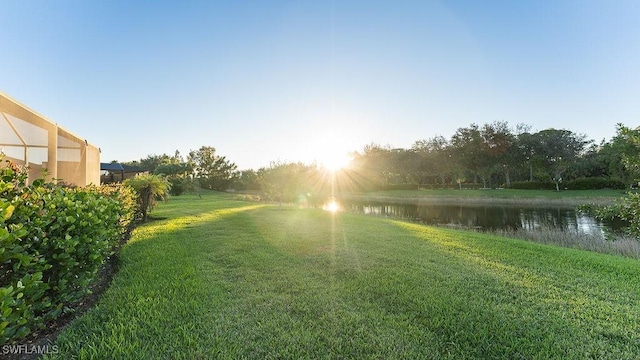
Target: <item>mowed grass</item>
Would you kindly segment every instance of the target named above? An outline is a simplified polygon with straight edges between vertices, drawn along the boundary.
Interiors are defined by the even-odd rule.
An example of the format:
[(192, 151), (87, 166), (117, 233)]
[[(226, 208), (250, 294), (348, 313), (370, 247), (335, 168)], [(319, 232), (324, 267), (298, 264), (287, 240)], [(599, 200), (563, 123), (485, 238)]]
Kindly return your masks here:
[(49, 358), (170, 359), (299, 359), (424, 359), (635, 359), (640, 352), (640, 263), (636, 260), (550, 246), (474, 233), (444, 229), (344, 213), (334, 214), (318, 210), (288, 208), (237, 201), (226, 195), (207, 194), (203, 199), (185, 195), (160, 206), (152, 215), (167, 219), (153, 221), (137, 229), (131, 241), (122, 249), (120, 270), (109, 289), (94, 308), (74, 322), (56, 339), (61, 352)]

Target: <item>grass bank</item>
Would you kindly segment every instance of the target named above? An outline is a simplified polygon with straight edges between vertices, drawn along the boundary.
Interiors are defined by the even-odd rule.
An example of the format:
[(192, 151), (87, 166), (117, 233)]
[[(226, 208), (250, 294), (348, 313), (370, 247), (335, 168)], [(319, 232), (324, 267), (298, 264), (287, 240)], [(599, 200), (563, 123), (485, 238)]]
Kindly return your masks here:
[(402, 190), (367, 192), (366, 193), (348, 192), (341, 193), (338, 197), (347, 200), (391, 202), (401, 202), (455, 204), (461, 203), (470, 204), (506, 204), (529, 205), (555, 205), (576, 206), (584, 204), (590, 204), (607, 205), (611, 204), (617, 199), (625, 195), (627, 191), (623, 190), (563, 190), (559, 192), (547, 190), (490, 189), (484, 190), (455, 190), (451, 189), (435, 190)]
[(226, 195), (207, 194), (202, 198), (183, 196), (159, 205), (153, 216), (161, 218), (138, 228), (122, 251), (120, 271), (96, 307), (72, 323), (56, 340), (61, 352), (48, 358), (188, 359), (351, 358), (394, 358), (483, 359), (492, 358), (633, 359), (640, 353), (640, 263), (636, 260), (550, 246), (475, 233), (427, 227), (420, 225), (351, 214), (277, 207), (237, 201)]

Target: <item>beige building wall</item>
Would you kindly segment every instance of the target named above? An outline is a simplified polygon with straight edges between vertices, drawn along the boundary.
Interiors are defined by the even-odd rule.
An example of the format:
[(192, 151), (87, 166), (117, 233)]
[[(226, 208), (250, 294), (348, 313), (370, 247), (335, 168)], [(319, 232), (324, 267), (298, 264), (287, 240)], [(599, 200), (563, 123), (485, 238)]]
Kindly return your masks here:
[[(60, 181), (80, 186), (92, 184), (100, 185), (100, 150), (86, 141), (64, 129), (4, 94), (0, 92), (0, 153), (4, 154), (5, 158), (19, 165), (26, 165), (29, 169), (29, 182), (41, 177), (46, 171), (48, 180)], [(4, 161), (0, 166), (7, 166)]]

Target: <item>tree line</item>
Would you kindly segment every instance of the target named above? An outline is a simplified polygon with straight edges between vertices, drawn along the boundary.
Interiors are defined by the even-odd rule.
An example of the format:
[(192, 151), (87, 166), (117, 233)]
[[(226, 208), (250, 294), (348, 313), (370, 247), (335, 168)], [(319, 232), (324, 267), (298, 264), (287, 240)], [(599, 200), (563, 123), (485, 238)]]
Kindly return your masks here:
[(638, 151), (629, 141), (629, 129), (619, 123), (616, 136), (608, 142), (597, 143), (569, 130), (552, 128), (532, 133), (528, 126), (522, 125), (513, 128), (506, 122), (494, 122), (480, 126), (475, 124), (458, 129), (450, 139), (440, 136), (416, 141), (410, 149), (393, 148), (372, 144), (365, 147), (362, 152), (355, 152), (353, 165), (372, 179), (374, 188), (413, 187), (479, 187), (486, 188), (524, 186), (516, 183), (552, 183), (557, 190), (561, 190), (563, 182), (587, 178), (608, 179), (612, 183), (628, 184), (636, 180), (639, 173), (624, 164), (627, 158)]
[(267, 197), (281, 201), (288, 201), (286, 194), (327, 194), (331, 189), (364, 190), (438, 188), (554, 188), (559, 191), (572, 181), (588, 179), (589, 187), (627, 187), (640, 178), (640, 131), (617, 124), (615, 138), (598, 143), (570, 130), (552, 128), (534, 132), (526, 125), (511, 126), (506, 122), (498, 121), (480, 125), (474, 123), (460, 128), (449, 138), (440, 135), (414, 142), (411, 148), (395, 148), (372, 143), (353, 153), (351, 164), (337, 175), (329, 177), (323, 169), (315, 164), (273, 162), (268, 167), (239, 171), (235, 163), (217, 153), (215, 147), (203, 146), (196, 150), (191, 150), (185, 159), (177, 150), (173, 155), (152, 155), (126, 164), (140, 167), (152, 173), (166, 175), (172, 185), (172, 192), (179, 193), (194, 187), (217, 190), (259, 190)]

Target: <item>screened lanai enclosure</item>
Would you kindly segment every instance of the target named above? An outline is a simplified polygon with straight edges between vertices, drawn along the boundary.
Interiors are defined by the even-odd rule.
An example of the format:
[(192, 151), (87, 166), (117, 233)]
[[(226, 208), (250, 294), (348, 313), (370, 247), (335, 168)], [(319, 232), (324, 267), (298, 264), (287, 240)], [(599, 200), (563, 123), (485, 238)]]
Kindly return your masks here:
[(0, 92), (0, 153), (5, 155), (0, 166), (8, 166), (7, 159), (16, 164), (28, 167), (30, 183), (45, 174), (47, 179), (80, 186), (92, 184), (100, 185), (100, 150), (79, 137), (64, 129), (4, 94)]

